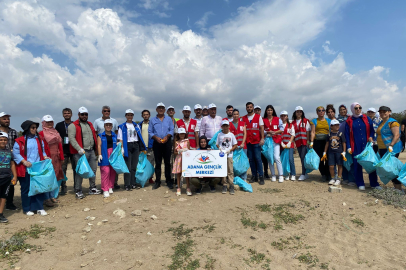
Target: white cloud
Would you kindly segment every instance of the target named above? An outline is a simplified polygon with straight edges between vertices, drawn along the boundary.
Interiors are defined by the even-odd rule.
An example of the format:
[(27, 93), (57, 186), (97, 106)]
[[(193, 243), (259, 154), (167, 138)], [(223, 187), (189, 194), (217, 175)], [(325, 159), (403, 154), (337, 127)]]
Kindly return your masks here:
[(147, 10), (150, 9), (155, 9), (159, 7), (161, 7), (165, 9), (170, 9), (169, 6), (169, 2), (165, 0), (141, 0), (142, 4), (140, 4), (140, 6)]
[(204, 29), (205, 29), (206, 26), (209, 18), (211, 16), (215, 14), (211, 11), (207, 11), (209, 12), (205, 12), (203, 16), (197, 21), (195, 23), (199, 28)]
[(326, 54), (332, 55), (337, 54), (337, 52), (331, 49), (330, 49), (329, 45), (330, 47), (330, 41), (325, 41), (325, 42), (322, 46), (323, 49)]

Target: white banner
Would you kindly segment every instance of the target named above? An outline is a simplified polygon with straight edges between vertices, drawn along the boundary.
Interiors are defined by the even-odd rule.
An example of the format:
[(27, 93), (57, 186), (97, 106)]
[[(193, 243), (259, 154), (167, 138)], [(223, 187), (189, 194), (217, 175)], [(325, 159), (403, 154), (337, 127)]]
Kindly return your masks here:
[(182, 153), (182, 177), (227, 177), (227, 156), (222, 153), (218, 150), (189, 150), (189, 151)]

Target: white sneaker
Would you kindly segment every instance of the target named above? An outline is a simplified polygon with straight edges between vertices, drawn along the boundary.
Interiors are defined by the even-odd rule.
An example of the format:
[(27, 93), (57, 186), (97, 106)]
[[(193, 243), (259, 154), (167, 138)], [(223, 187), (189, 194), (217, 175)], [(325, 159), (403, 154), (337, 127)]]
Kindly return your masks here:
[(108, 192), (111, 194), (113, 194), (113, 189), (111, 187)]
[(276, 176), (272, 176), (271, 180), (272, 182), (276, 182)]
[(284, 180), (283, 176), (279, 176), (279, 181), (277, 182), (281, 183), (285, 181)]
[(295, 176), (291, 176), (291, 181), (296, 181), (296, 177)]
[(42, 216), (47, 216), (47, 212), (44, 210), (37, 210), (37, 214), (41, 215)]
[(336, 180), (334, 184), (334, 186), (339, 186), (341, 182), (339, 181), (341, 180)]
[(104, 191), (103, 194), (104, 198), (106, 198), (110, 196), (110, 195), (109, 191)]
[(25, 213), (27, 216), (33, 216), (34, 214), (34, 212), (30, 211), (29, 211)]
[(289, 180), (289, 176), (288, 176), (284, 179), (288, 181)]
[(306, 177), (305, 175), (301, 175), (298, 179), (298, 181), (303, 181), (307, 178)]
[(361, 191), (365, 191), (365, 186), (359, 186), (359, 190)]
[(335, 183), (335, 179), (331, 179), (328, 184), (331, 185), (333, 185)]

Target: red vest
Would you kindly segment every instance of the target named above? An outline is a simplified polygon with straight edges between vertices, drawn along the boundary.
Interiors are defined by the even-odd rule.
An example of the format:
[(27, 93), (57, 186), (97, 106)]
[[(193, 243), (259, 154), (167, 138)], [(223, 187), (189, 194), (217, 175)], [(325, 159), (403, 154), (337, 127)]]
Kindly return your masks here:
[(298, 127), (296, 120), (293, 120), (293, 125), (295, 129), (295, 141), (296, 147), (305, 146), (307, 145), (307, 132), (306, 127), (308, 122), (309, 124), (309, 120), (305, 118), (303, 119), (302, 119)]
[[(26, 157), (24, 153), (25, 143), (25, 136), (21, 136), (14, 141), (19, 144), (20, 154), (27, 162), (27, 155)], [(20, 163), (16, 165), (17, 175), (17, 177), (25, 177), (26, 169), (26, 167), (20, 161)], [(43, 141), (39, 138), (37, 138), (37, 144), (38, 152), (41, 161), (44, 160), (42, 144), (39, 142)]]
[[(284, 130), (282, 134), (282, 142), (286, 145), (290, 142), (291, 136), (288, 132), (288, 128), (292, 129), (293, 128), (294, 128), (292, 124), (290, 124), (290, 127), (288, 127), (289, 123), (287, 123)], [(292, 142), (290, 148), (294, 148), (294, 142)]]
[[(233, 123), (231, 121), (230, 124), (230, 132), (233, 133), (236, 138), (237, 142), (237, 144), (239, 147), (242, 143), (244, 135), (244, 128), (245, 124), (244, 121), (240, 120), (239, 120), (238, 124), (237, 129), (235, 127)], [(244, 146), (244, 149), (246, 149), (246, 143)]]
[[(354, 151), (354, 139), (353, 130), (352, 125), (353, 127), (353, 121), (352, 117), (348, 117), (346, 121), (350, 129), (350, 143), (352, 151)], [(368, 121), (368, 117), (366, 115), (362, 115), (362, 119), (365, 124), (366, 127), (367, 141), (370, 136), (370, 126)]]
[[(49, 146), (44, 137), (44, 132), (42, 131), (38, 133), (40, 134), (39, 135), (44, 144), (44, 150), (47, 156), (51, 158), (51, 156)], [(59, 156), (60, 160), (64, 160), (63, 149), (62, 143), (59, 143), (58, 147), (59, 149)]]
[(261, 140), (260, 129), (259, 121), (260, 117), (258, 114), (254, 114), (254, 116), (251, 122), (248, 119), (247, 115), (243, 117), (243, 121), (245, 122), (246, 126), (247, 134), (246, 143), (254, 144), (258, 144), (260, 141)]
[[(264, 125), (265, 131), (279, 131), (279, 117), (274, 116), (272, 120), (272, 123), (270, 123), (268, 118), (264, 118), (263, 121), (264, 121)], [(282, 138), (280, 134), (278, 134), (273, 136), (272, 136), (274, 143), (280, 144), (282, 140)]]
[[(196, 148), (197, 142), (196, 144), (195, 130), (197, 125), (197, 121), (194, 119), (190, 119), (190, 120), (187, 132), (190, 145), (191, 148)], [(176, 122), (178, 128), (185, 128), (186, 131), (186, 126), (182, 118)]]
[[(71, 124), (74, 124), (76, 129), (76, 133), (75, 138), (80, 147), (83, 148), (83, 142), (81, 126), (80, 127), (79, 119), (75, 121)], [(91, 122), (87, 122), (89, 125), (92, 131), (94, 142), (94, 149), (97, 149), (97, 139), (95, 130)], [(70, 152), (71, 154), (75, 154), (79, 152), (78, 151), (72, 147), (71, 143), (70, 145)]]

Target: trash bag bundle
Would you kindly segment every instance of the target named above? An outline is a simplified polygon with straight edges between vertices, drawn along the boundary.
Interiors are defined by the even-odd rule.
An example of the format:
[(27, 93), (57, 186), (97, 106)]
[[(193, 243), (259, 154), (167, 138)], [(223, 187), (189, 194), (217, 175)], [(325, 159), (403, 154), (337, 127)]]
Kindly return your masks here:
[(148, 161), (147, 156), (145, 153), (141, 153), (139, 157), (139, 161), (137, 165), (137, 169), (135, 177), (136, 179), (136, 183), (141, 185), (143, 188), (145, 184), (153, 175), (154, 173), (154, 168), (152, 164)]
[(372, 144), (373, 143), (368, 142), (365, 148), (359, 155), (355, 156), (355, 158), (359, 164), (363, 167), (368, 174), (372, 173), (376, 170), (375, 165), (375, 164), (379, 162), (378, 158), (373, 149)]
[(239, 177), (237, 176), (238, 177), (234, 177), (234, 185), (238, 185), (243, 191), (246, 191), (252, 193), (253, 191), (252, 186)]
[(266, 158), (271, 165), (275, 164), (274, 163), (274, 156), (273, 141), (272, 137), (266, 137), (264, 141), (264, 145), (262, 147), (261, 153), (262, 151), (262, 153)]
[(63, 181), (67, 181), (68, 180), (65, 174), (64, 175), (64, 179), (59, 180), (57, 181), (58, 185), (58, 188), (52, 191), (52, 194), (51, 194), (53, 198), (57, 198), (59, 196), (59, 192), (60, 190), (61, 184)]
[(397, 178), (401, 170), (402, 170), (403, 164), (399, 159), (395, 157), (395, 153), (387, 151), (386, 153), (379, 162), (375, 164), (376, 170), (377, 175), (379, 176), (381, 181), (386, 185), (387, 184), (393, 179)]
[(213, 150), (218, 150), (217, 145), (216, 145), (218, 134), (222, 131), (220, 128), (220, 130), (215, 133), (215, 134), (209, 142), (209, 144), (208, 142), (210, 148)]
[(129, 173), (129, 171), (124, 159), (123, 154), (122, 156), (121, 146), (122, 142), (118, 143), (116, 148), (114, 149), (109, 158), (109, 162), (117, 174), (128, 173)]
[(284, 149), (281, 154), (281, 157), (280, 155), (283, 170), (283, 174), (285, 177), (289, 176), (291, 171), (289, 159), (289, 150), (291, 149)]
[(400, 172), (399, 171), (398, 179), (402, 184), (406, 186), (406, 164), (404, 165), (403, 166)]
[(304, 163), (304, 165), (306, 169), (306, 173), (309, 173), (314, 170), (318, 170), (320, 162), (320, 158), (317, 154), (313, 148), (309, 150), (305, 156)]
[(33, 196), (38, 194), (50, 192), (58, 188), (58, 184), (51, 158), (38, 162), (32, 163), (32, 167), (28, 168), (27, 167), (27, 171), (30, 176), (30, 187), (28, 196)]
[(95, 177), (95, 175), (86, 158), (86, 156), (84, 153), (80, 159), (79, 159), (77, 164), (76, 165), (76, 173), (83, 178), (90, 178)]
[(343, 161), (343, 165), (347, 170), (348, 171), (352, 170), (351, 169), (351, 165), (353, 164), (353, 160), (352, 155), (347, 152), (346, 153), (345, 155), (346, 161)]
[(239, 176), (246, 172), (247, 172), (250, 167), (249, 161), (247, 156), (242, 148), (238, 148), (234, 151), (233, 156), (233, 171), (235, 176)]

